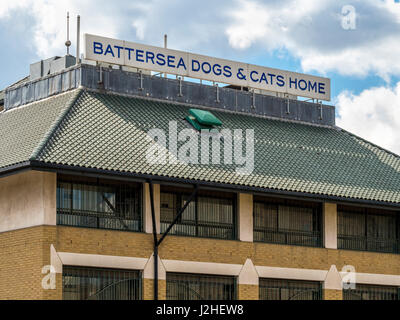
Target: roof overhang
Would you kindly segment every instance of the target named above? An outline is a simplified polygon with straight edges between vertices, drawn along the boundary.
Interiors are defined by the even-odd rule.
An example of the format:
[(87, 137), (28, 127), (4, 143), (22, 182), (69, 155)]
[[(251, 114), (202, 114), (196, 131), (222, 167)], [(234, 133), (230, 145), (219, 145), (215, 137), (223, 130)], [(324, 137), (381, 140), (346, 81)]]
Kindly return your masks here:
[(390, 210), (400, 210), (400, 203), (393, 203), (380, 201), (351, 198), (312, 193), (307, 193), (249, 186), (188, 179), (172, 177), (109, 170), (72, 166), (59, 164), (47, 163), (33, 160), (24, 162), (3, 168), (0, 168), (0, 178), (11, 175), (20, 173), (28, 170), (47, 171), (55, 172), (60, 174), (75, 175), (108, 179), (119, 179), (143, 183), (151, 181), (158, 184), (171, 186), (178, 185), (182, 188), (182, 184), (189, 186), (196, 185), (201, 189), (216, 189), (220, 191), (225, 191), (247, 193), (251, 193), (257, 195), (280, 197), (319, 202), (334, 202), (338, 204), (353, 205), (360, 205)]

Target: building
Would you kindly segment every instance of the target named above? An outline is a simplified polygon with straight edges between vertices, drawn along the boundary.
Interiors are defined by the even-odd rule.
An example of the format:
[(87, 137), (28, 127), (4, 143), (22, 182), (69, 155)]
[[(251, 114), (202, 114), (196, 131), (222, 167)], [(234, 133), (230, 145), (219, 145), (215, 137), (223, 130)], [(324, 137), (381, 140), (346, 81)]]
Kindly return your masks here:
[[(400, 284), (400, 178), (400, 157), (335, 126), (335, 107), (229, 88), (207, 85), (101, 65), (76, 64), (68, 57), (56, 57), (31, 66), (31, 76), (3, 91), (0, 97), (5, 110), (0, 113), (0, 299), (153, 299), (157, 290), (159, 299), (398, 299)], [(233, 164), (148, 163), (145, 153), (153, 143), (147, 132), (155, 127), (169, 133), (171, 121), (176, 123), (179, 132), (193, 127), (186, 120), (192, 108), (209, 111), (222, 122), (221, 129), (254, 129), (254, 170), (248, 175), (238, 175)], [(342, 282), (355, 280), (357, 288), (342, 290)], [(155, 245), (173, 221), (177, 221), (159, 245)]]

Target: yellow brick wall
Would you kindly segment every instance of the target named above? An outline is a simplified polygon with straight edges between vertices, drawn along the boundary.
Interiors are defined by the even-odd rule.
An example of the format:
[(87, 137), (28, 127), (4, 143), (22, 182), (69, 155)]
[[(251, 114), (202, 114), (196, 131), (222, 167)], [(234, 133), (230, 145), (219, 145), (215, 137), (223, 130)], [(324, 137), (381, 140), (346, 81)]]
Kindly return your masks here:
[(0, 233), (0, 299), (47, 299), (54, 295), (56, 290), (51, 290), (45, 293), (42, 287), (42, 280), (46, 274), (42, 274), (42, 268), (50, 263), (49, 252), (50, 254), (50, 243), (54, 234), (55, 229), (52, 230), (44, 227), (34, 227), (8, 232)]
[(239, 284), (238, 287), (238, 299), (241, 300), (259, 300), (259, 286), (257, 285), (249, 285)]
[[(146, 300), (153, 300), (154, 296), (154, 280), (152, 279), (143, 279), (143, 299)], [(166, 300), (166, 280), (159, 280), (158, 283), (158, 299), (161, 300)]]
[(323, 299), (326, 300), (342, 300), (343, 298), (342, 290), (338, 290), (324, 289), (323, 292)]
[[(57, 276), (57, 290), (42, 290), (41, 285), (42, 278), (41, 269), (44, 265), (50, 264), (50, 244), (54, 245), (57, 251), (67, 252), (127, 256), (149, 258), (153, 250), (152, 234), (56, 226), (41, 226), (0, 233), (0, 299), (58, 299), (62, 298), (61, 277)], [(172, 236), (168, 236), (160, 247), (159, 252), (161, 259), (243, 264), (247, 258), (252, 259), (254, 265), (328, 270), (332, 264), (336, 265), (339, 271), (345, 265), (353, 265), (357, 272), (400, 275), (400, 255), (304, 247), (207, 239)], [(253, 298), (256, 293), (254, 288), (244, 288), (239, 290), (240, 299)], [(144, 281), (144, 297), (152, 297), (152, 285), (147, 290), (148, 281)], [(160, 288), (166, 285), (161, 282)]]

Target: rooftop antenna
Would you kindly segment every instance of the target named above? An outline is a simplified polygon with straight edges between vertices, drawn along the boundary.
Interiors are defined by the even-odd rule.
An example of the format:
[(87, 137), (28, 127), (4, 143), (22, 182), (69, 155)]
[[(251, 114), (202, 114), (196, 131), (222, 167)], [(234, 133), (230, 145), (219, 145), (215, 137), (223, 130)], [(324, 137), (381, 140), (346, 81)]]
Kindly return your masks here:
[(80, 62), (80, 15), (77, 15), (77, 38), (76, 55), (76, 64), (79, 64)]
[(69, 39), (69, 12), (67, 12), (67, 42), (66, 40), (65, 45), (67, 48), (67, 55), (69, 55), (69, 48), (71, 45), (71, 41)]
[[(164, 48), (167, 49), (167, 34), (164, 34)], [(167, 73), (164, 73), (164, 77), (166, 78), (167, 77)]]

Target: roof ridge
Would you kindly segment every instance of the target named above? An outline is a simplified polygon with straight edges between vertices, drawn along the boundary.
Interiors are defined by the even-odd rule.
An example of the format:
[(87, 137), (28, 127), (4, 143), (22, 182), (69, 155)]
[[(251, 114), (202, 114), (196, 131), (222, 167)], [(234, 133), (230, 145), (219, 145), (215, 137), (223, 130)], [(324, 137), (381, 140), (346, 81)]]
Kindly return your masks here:
[(31, 156), (30, 156), (29, 160), (37, 160), (36, 158), (40, 155), (53, 135), (60, 126), (63, 121), (64, 120), (74, 104), (75, 104), (80, 97), (82, 93), (85, 90), (78, 88), (76, 94), (72, 96), (66, 107), (63, 111), (51, 126), (38, 145), (33, 151)]
[(366, 139), (359, 136), (347, 130), (337, 126), (340, 130), (363, 141), (363, 142), (367, 143), (380, 150), (386, 152), (391, 155), (399, 159), (400, 161), (400, 155), (397, 154), (392, 151), (386, 149), (370, 141), (366, 140)]

